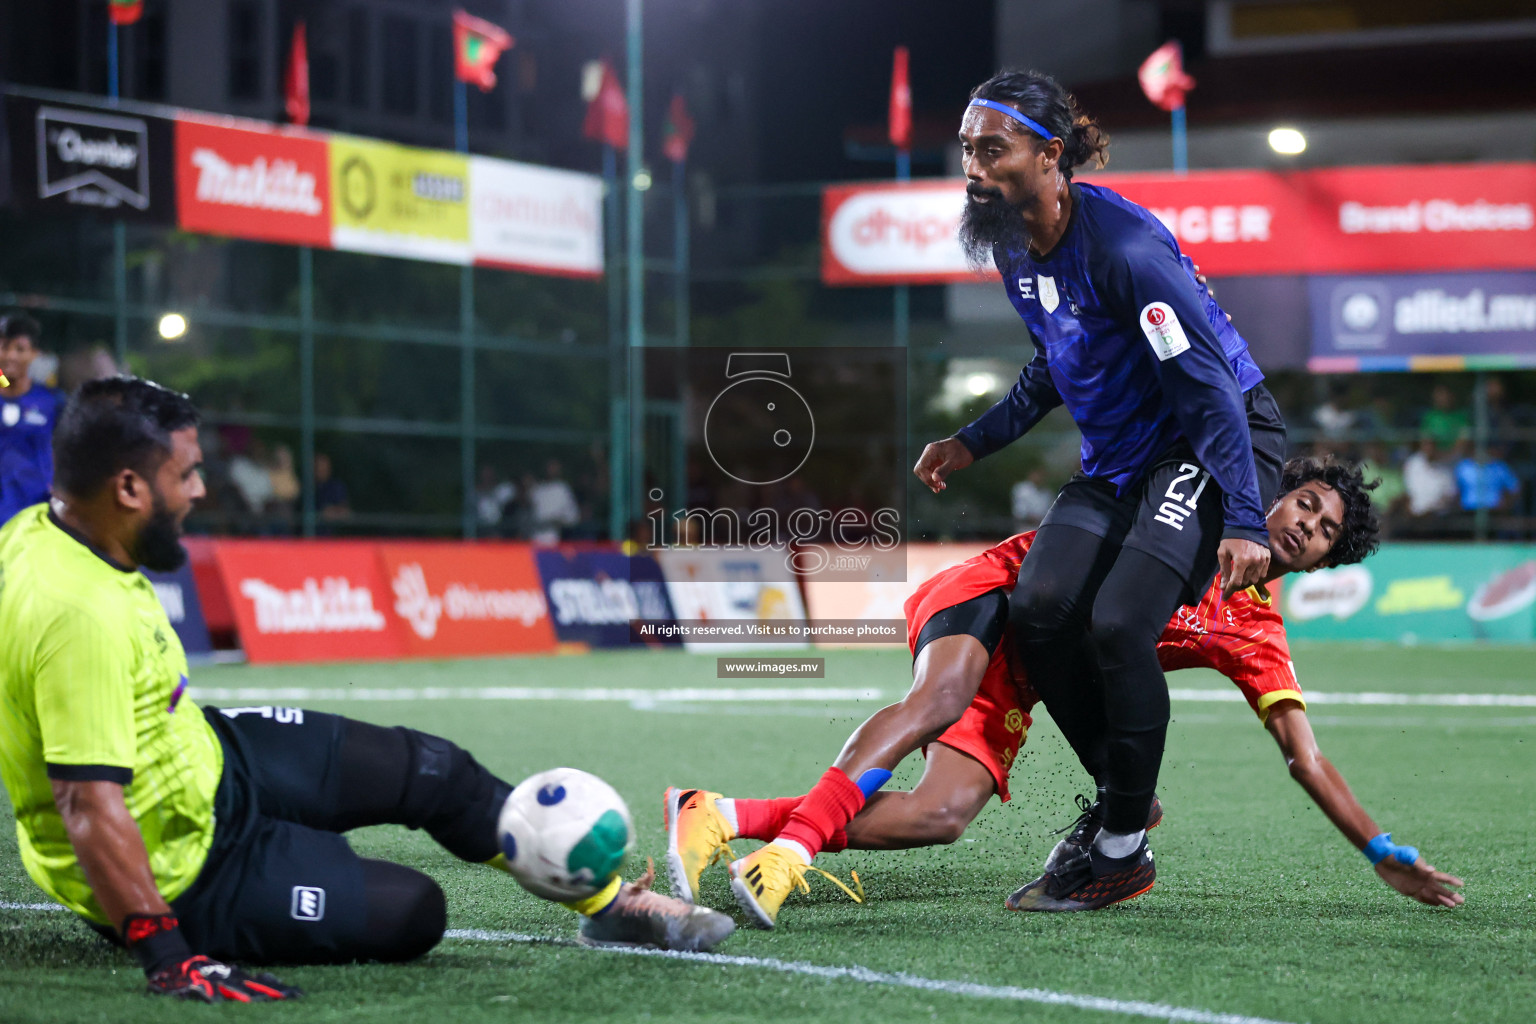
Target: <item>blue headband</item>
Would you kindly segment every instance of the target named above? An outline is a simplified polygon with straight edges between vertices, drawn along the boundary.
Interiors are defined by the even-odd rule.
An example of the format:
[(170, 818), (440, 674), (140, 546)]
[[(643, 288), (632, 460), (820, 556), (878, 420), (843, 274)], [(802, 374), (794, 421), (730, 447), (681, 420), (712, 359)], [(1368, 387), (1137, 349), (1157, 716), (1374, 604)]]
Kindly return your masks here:
[(1020, 122), (1047, 141), (1052, 141), (1057, 138), (1041, 124), (1023, 114), (1022, 112), (1013, 107), (986, 99), (978, 98), (970, 101), (967, 107), (983, 106), (1000, 112)]

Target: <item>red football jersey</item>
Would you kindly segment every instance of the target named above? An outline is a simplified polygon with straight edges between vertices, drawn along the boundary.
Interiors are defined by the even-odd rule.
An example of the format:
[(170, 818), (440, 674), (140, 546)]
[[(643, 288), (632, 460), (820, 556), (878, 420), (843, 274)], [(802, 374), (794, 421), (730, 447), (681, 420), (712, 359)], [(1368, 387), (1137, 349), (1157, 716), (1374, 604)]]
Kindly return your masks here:
[[(1225, 600), (1216, 578), (1197, 605), (1178, 608), (1158, 642), (1159, 660), (1166, 670), (1200, 667), (1213, 669), (1231, 679), (1263, 721), (1270, 707), (1281, 699), (1292, 699), (1306, 706), (1294, 672), (1283, 620), (1266, 590), (1251, 587)], [(926, 621), (934, 612), (999, 588), (1011, 591), (1035, 535), (1033, 531), (1009, 538), (985, 552), (928, 580), (907, 600), (905, 611), (909, 622)]]

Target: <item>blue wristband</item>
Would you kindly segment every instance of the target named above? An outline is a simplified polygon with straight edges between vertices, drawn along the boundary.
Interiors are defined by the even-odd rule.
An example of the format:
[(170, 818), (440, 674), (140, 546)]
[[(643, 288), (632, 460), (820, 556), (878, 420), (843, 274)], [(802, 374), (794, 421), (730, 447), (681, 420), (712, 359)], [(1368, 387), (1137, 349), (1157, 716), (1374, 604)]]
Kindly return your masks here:
[(1418, 860), (1419, 852), (1415, 847), (1393, 844), (1390, 833), (1382, 833), (1371, 839), (1361, 851), (1374, 866), (1390, 856), (1403, 865), (1412, 865)]

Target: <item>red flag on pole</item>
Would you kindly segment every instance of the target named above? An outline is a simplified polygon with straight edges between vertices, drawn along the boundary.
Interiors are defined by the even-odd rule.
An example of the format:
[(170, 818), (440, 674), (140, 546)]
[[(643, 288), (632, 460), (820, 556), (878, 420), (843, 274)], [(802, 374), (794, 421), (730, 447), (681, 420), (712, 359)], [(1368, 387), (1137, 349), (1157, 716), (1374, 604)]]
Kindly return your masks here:
[(669, 109), (663, 144), (663, 151), (667, 158), (676, 163), (686, 162), (687, 153), (695, 132), (695, 123), (687, 111), (684, 97), (680, 94), (674, 94)]
[(596, 95), (589, 104), (583, 124), (583, 134), (587, 138), (604, 143), (620, 150), (627, 150), (628, 134), (628, 107), (625, 93), (608, 61), (603, 60), (601, 82)]
[(121, 26), (134, 24), (140, 19), (143, 9), (143, 0), (108, 0), (108, 12), (112, 24)]
[(1166, 111), (1172, 111), (1185, 105), (1185, 94), (1196, 86), (1195, 80), (1185, 73), (1182, 64), (1182, 47), (1177, 41), (1169, 41), (1157, 49), (1145, 59), (1138, 71), (1138, 80), (1145, 94), (1153, 104)]
[(297, 125), (308, 125), (310, 115), (309, 64), (307, 54), (307, 38), (305, 21), (297, 20), (293, 31), (288, 62), (285, 74), (285, 109), (290, 122)]
[(453, 27), (455, 58), (455, 76), (460, 80), (477, 86), (484, 92), (488, 92), (496, 85), (494, 66), (500, 55), (515, 44), (515, 38), (498, 26), (460, 10), (454, 10)]
[(908, 69), (909, 53), (907, 46), (897, 46), (894, 51), (894, 57), (889, 106), (889, 140), (899, 150), (910, 150), (912, 138), (912, 108)]

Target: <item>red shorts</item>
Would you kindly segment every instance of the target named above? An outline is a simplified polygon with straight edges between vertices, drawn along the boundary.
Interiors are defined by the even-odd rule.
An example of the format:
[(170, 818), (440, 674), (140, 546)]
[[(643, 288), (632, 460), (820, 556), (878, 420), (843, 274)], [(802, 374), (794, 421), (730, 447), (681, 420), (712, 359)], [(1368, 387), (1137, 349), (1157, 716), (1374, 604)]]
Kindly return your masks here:
[[(1010, 646), (1005, 636), (990, 660), (974, 699), (958, 721), (940, 736), (937, 741), (965, 753), (981, 763), (992, 774), (998, 795), (1003, 802), (1009, 801), (1008, 774), (1033, 722), (1029, 713), (1037, 698), (1010, 663)], [(922, 584), (906, 603), (908, 645), (914, 647), (929, 618), (937, 612), (1006, 585), (1006, 580), (992, 581), (985, 572), (979, 573), (974, 560), (941, 573)]]

